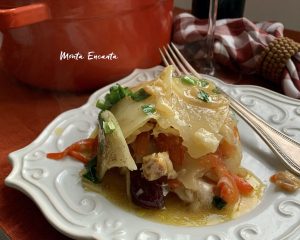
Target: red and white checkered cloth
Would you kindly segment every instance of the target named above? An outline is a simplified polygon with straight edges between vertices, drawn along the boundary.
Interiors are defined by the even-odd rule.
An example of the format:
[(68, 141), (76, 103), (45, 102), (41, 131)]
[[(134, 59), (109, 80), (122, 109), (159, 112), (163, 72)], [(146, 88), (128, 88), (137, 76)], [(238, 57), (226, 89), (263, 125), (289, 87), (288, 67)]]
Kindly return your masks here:
[[(237, 19), (227, 19), (217, 20), (215, 32), (214, 57), (217, 62), (228, 67), (234, 68), (246, 73), (258, 73), (261, 52), (266, 48), (268, 44), (278, 37), (282, 37), (284, 26), (280, 23), (276, 23), (264, 22), (255, 24), (245, 18), (239, 18)], [(175, 17), (173, 28), (173, 42), (179, 45), (182, 45), (194, 42), (203, 38), (207, 32), (207, 20), (201, 20), (188, 13), (182, 13)], [(284, 93), (289, 96), (295, 98), (300, 98), (300, 51), (290, 59), (288, 61), (280, 80)]]

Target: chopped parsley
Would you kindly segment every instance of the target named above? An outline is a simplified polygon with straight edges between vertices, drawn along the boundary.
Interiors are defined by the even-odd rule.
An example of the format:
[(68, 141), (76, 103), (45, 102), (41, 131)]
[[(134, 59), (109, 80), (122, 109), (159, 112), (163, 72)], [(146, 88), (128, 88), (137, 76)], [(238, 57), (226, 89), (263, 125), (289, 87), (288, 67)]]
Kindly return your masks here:
[(198, 80), (198, 79), (192, 76), (184, 75), (186, 76), (181, 77), (181, 82), (188, 85), (196, 85), (196, 84)]
[(112, 121), (108, 121), (107, 123), (107, 121), (103, 121), (103, 129), (105, 134), (109, 134), (113, 132), (115, 130), (115, 126), (113, 122)]
[(110, 102), (102, 100), (98, 100), (96, 104), (96, 107), (104, 111), (105, 110), (107, 110), (111, 108), (112, 106), (112, 104)]
[(156, 112), (155, 105), (153, 104), (147, 104), (145, 105), (144, 105), (141, 107), (143, 112), (148, 115), (154, 114)]
[(199, 86), (204, 88), (205, 87), (209, 85), (209, 82), (208, 81), (204, 79), (200, 79), (198, 82)]
[(226, 205), (227, 204), (222, 198), (218, 196), (214, 196), (213, 199), (212, 203), (214, 207), (215, 207), (219, 210), (223, 209)]
[(89, 161), (85, 166), (86, 171), (83, 175), (83, 177), (94, 183), (98, 183), (99, 181), (99, 180), (96, 173), (97, 157), (95, 157)]
[(211, 91), (216, 94), (220, 94), (221, 93), (221, 89), (218, 87), (216, 87)]
[(144, 88), (142, 88), (137, 91), (131, 94), (131, 98), (135, 101), (141, 101), (149, 97), (151, 95), (145, 91)]
[(186, 84), (187, 85), (197, 85), (203, 88), (209, 85), (209, 82), (208, 81), (204, 79), (200, 79), (196, 77), (187, 75), (180, 77), (182, 83)]
[(126, 96), (130, 96), (132, 94), (130, 89), (127, 87), (122, 87), (122, 86), (118, 84), (113, 86), (112, 86), (109, 91), (110, 92), (106, 94), (104, 100), (98, 100), (96, 104), (97, 107), (104, 111), (105, 110), (109, 110), (112, 106), (118, 102)]
[(140, 101), (145, 99), (150, 96), (146, 91), (142, 88), (137, 91), (133, 93), (132, 92), (128, 87), (122, 87), (121, 85), (117, 84), (110, 88), (109, 93), (105, 94), (104, 100), (98, 100), (96, 104), (96, 106), (102, 110), (107, 110), (111, 109), (111, 107), (122, 99), (127, 96), (129, 96), (135, 101)]
[(197, 98), (205, 102), (211, 102), (211, 98), (208, 93), (203, 90), (199, 90), (201, 91), (197, 94)]

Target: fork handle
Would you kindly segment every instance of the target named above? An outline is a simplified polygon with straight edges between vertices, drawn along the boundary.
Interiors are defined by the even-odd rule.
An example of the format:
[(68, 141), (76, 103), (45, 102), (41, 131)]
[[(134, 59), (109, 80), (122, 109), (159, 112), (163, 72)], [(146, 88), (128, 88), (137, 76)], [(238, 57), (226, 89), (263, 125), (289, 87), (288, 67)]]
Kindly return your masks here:
[(275, 129), (262, 119), (256, 115), (255, 115), (245, 107), (234, 99), (230, 97), (230, 105), (235, 112), (252, 127), (255, 131), (265, 142), (269, 146), (273, 152), (281, 157), (287, 168), (297, 175), (300, 175), (300, 144), (281, 132)]

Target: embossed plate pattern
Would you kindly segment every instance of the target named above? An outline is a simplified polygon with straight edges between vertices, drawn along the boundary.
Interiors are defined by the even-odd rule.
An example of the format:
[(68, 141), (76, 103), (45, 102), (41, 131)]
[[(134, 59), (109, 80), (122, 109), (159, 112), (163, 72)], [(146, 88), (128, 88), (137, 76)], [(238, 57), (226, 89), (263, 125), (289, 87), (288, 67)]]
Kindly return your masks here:
[[(128, 240), (233, 240), (237, 239), (248, 240), (257, 240), (266, 239), (271, 240), (288, 239), (293, 240), (300, 236), (300, 192), (293, 194), (287, 194), (277, 191), (275, 187), (269, 183), (269, 177), (276, 171), (283, 169), (284, 167), (257, 135), (240, 118), (238, 123), (244, 152), (242, 164), (255, 173), (267, 186), (261, 203), (251, 212), (237, 219), (213, 226), (197, 227), (179, 227), (152, 222), (133, 215), (115, 206), (98, 194), (83, 191), (78, 173), (83, 168), (82, 164), (67, 158), (59, 162), (50, 160), (45, 157), (46, 152), (53, 152), (60, 151), (75, 141), (87, 137), (95, 129), (98, 111), (95, 105), (96, 100), (105, 94), (111, 86), (108, 86), (95, 92), (84, 106), (63, 113), (47, 126), (37, 139), (24, 148), (10, 154), (9, 158), (14, 168), (6, 180), (6, 185), (18, 189), (32, 198), (52, 225), (64, 234), (77, 239)], [(208, 76), (227, 92), (270, 123), (276, 128), (299, 141), (300, 137), (300, 102), (259, 87), (228, 85)], [(163, 67), (158, 66), (153, 68), (144, 70), (136, 70), (130, 75), (119, 82), (120, 84), (130, 86), (142, 81), (153, 79)]]

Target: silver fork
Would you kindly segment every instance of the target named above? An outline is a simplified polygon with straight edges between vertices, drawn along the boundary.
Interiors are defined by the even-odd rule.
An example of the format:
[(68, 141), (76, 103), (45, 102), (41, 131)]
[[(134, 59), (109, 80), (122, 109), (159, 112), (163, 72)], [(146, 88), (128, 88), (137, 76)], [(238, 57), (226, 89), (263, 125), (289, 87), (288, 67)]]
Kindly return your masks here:
[[(261, 118), (249, 110), (236, 100), (224, 92), (225, 91), (219, 90), (230, 100), (230, 107), (245, 121), (246, 121), (265, 142), (270, 148), (274, 152), (290, 171), (300, 176), (300, 144), (283, 133), (275, 129), (271, 126), (265, 121)], [(174, 65), (176, 74), (180, 76), (181, 75), (192, 75), (196, 77), (201, 78), (201, 76), (188, 62), (183, 56), (173, 43), (162, 49), (163, 50), (159, 49), (164, 63), (166, 65)]]

